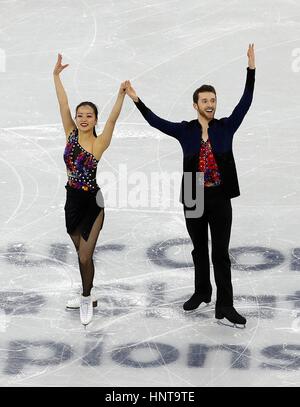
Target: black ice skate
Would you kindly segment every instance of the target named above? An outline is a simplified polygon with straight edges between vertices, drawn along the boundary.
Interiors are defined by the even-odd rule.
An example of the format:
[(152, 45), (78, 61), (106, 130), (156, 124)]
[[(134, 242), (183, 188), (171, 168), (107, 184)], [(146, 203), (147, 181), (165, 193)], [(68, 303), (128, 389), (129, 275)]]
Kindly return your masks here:
[(186, 311), (190, 311), (195, 309), (198, 308), (201, 303), (204, 302), (207, 304), (210, 303), (211, 299), (210, 296), (206, 296), (198, 293), (194, 293), (190, 299), (183, 304), (183, 309)]
[(217, 322), (221, 324), (232, 327), (241, 328), (245, 328), (246, 322), (246, 318), (245, 318), (238, 313), (233, 306), (217, 306), (215, 310), (215, 318), (219, 320), (223, 319), (224, 318), (231, 323), (231, 325), (220, 321)]

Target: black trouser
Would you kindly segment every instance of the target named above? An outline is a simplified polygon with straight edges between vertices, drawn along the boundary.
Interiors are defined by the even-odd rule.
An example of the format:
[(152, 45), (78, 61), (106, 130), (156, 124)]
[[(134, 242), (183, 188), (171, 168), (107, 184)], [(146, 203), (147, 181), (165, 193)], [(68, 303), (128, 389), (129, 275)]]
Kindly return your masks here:
[(224, 196), (221, 187), (204, 187), (204, 210), (203, 215), (199, 218), (189, 218), (185, 217), (187, 229), (192, 241), (194, 247), (192, 254), (195, 270), (195, 292), (202, 294), (206, 296), (211, 296), (212, 288), (210, 281), (210, 269), (208, 243), (208, 225), (210, 226), (211, 236), (211, 246), (212, 250), (211, 254), (217, 291), (217, 295), (216, 306), (220, 305), (229, 306), (233, 305), (233, 293), (231, 279), (231, 264), (228, 251), (230, 238), (232, 219), (232, 209), (230, 199)]

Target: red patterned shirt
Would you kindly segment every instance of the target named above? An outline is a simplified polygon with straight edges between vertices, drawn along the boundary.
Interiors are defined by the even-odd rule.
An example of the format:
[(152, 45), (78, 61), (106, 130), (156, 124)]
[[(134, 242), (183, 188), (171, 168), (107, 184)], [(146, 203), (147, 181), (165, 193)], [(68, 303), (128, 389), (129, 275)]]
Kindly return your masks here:
[(199, 163), (198, 170), (204, 173), (204, 186), (220, 185), (221, 179), (219, 170), (213, 154), (209, 140), (205, 141), (202, 138), (199, 159)]

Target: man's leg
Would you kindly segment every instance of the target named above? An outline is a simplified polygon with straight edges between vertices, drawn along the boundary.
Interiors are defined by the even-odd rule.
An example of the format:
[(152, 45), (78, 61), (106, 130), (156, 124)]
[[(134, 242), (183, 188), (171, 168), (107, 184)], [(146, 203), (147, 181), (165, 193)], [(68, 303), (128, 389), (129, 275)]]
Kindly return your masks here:
[(186, 310), (191, 310), (197, 308), (203, 301), (207, 303), (211, 301), (212, 287), (210, 281), (210, 270), (208, 244), (208, 222), (205, 213), (199, 218), (185, 218), (187, 230), (192, 241), (194, 249), (191, 252), (194, 264), (194, 279), (195, 291), (193, 296), (184, 304), (183, 308)]
[(211, 233), (212, 261), (214, 269), (214, 273), (217, 290), (217, 295), (216, 306), (222, 305), (223, 306), (233, 306), (233, 292), (231, 280), (231, 263), (229, 255), (229, 246), (232, 221), (232, 208), (230, 199), (214, 197), (214, 202), (211, 202), (209, 206), (208, 217)]
[(217, 289), (217, 297), (215, 315), (217, 319), (221, 319), (225, 318), (231, 323), (245, 326), (247, 320), (237, 312), (233, 306), (233, 292), (231, 278), (231, 264), (229, 254), (229, 245), (232, 221), (232, 209), (230, 199), (226, 199), (221, 197), (214, 197), (214, 199), (209, 206), (208, 217), (211, 233), (212, 245), (212, 260), (214, 268), (214, 272)]

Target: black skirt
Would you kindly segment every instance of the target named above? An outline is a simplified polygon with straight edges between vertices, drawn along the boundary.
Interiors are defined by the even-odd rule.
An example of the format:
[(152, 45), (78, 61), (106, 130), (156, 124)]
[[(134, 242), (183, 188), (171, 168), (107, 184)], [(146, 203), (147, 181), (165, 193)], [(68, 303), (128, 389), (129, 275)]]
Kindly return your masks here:
[[(65, 213), (65, 220), (67, 233), (72, 234), (78, 227), (82, 237), (87, 241), (94, 222), (101, 211), (104, 211), (103, 197), (100, 189), (93, 192), (80, 190), (70, 187), (67, 183), (66, 187), (66, 202), (64, 207)], [(102, 223), (100, 230), (102, 229), (103, 223)], [(103, 219), (104, 221), (104, 212), (103, 214)]]

